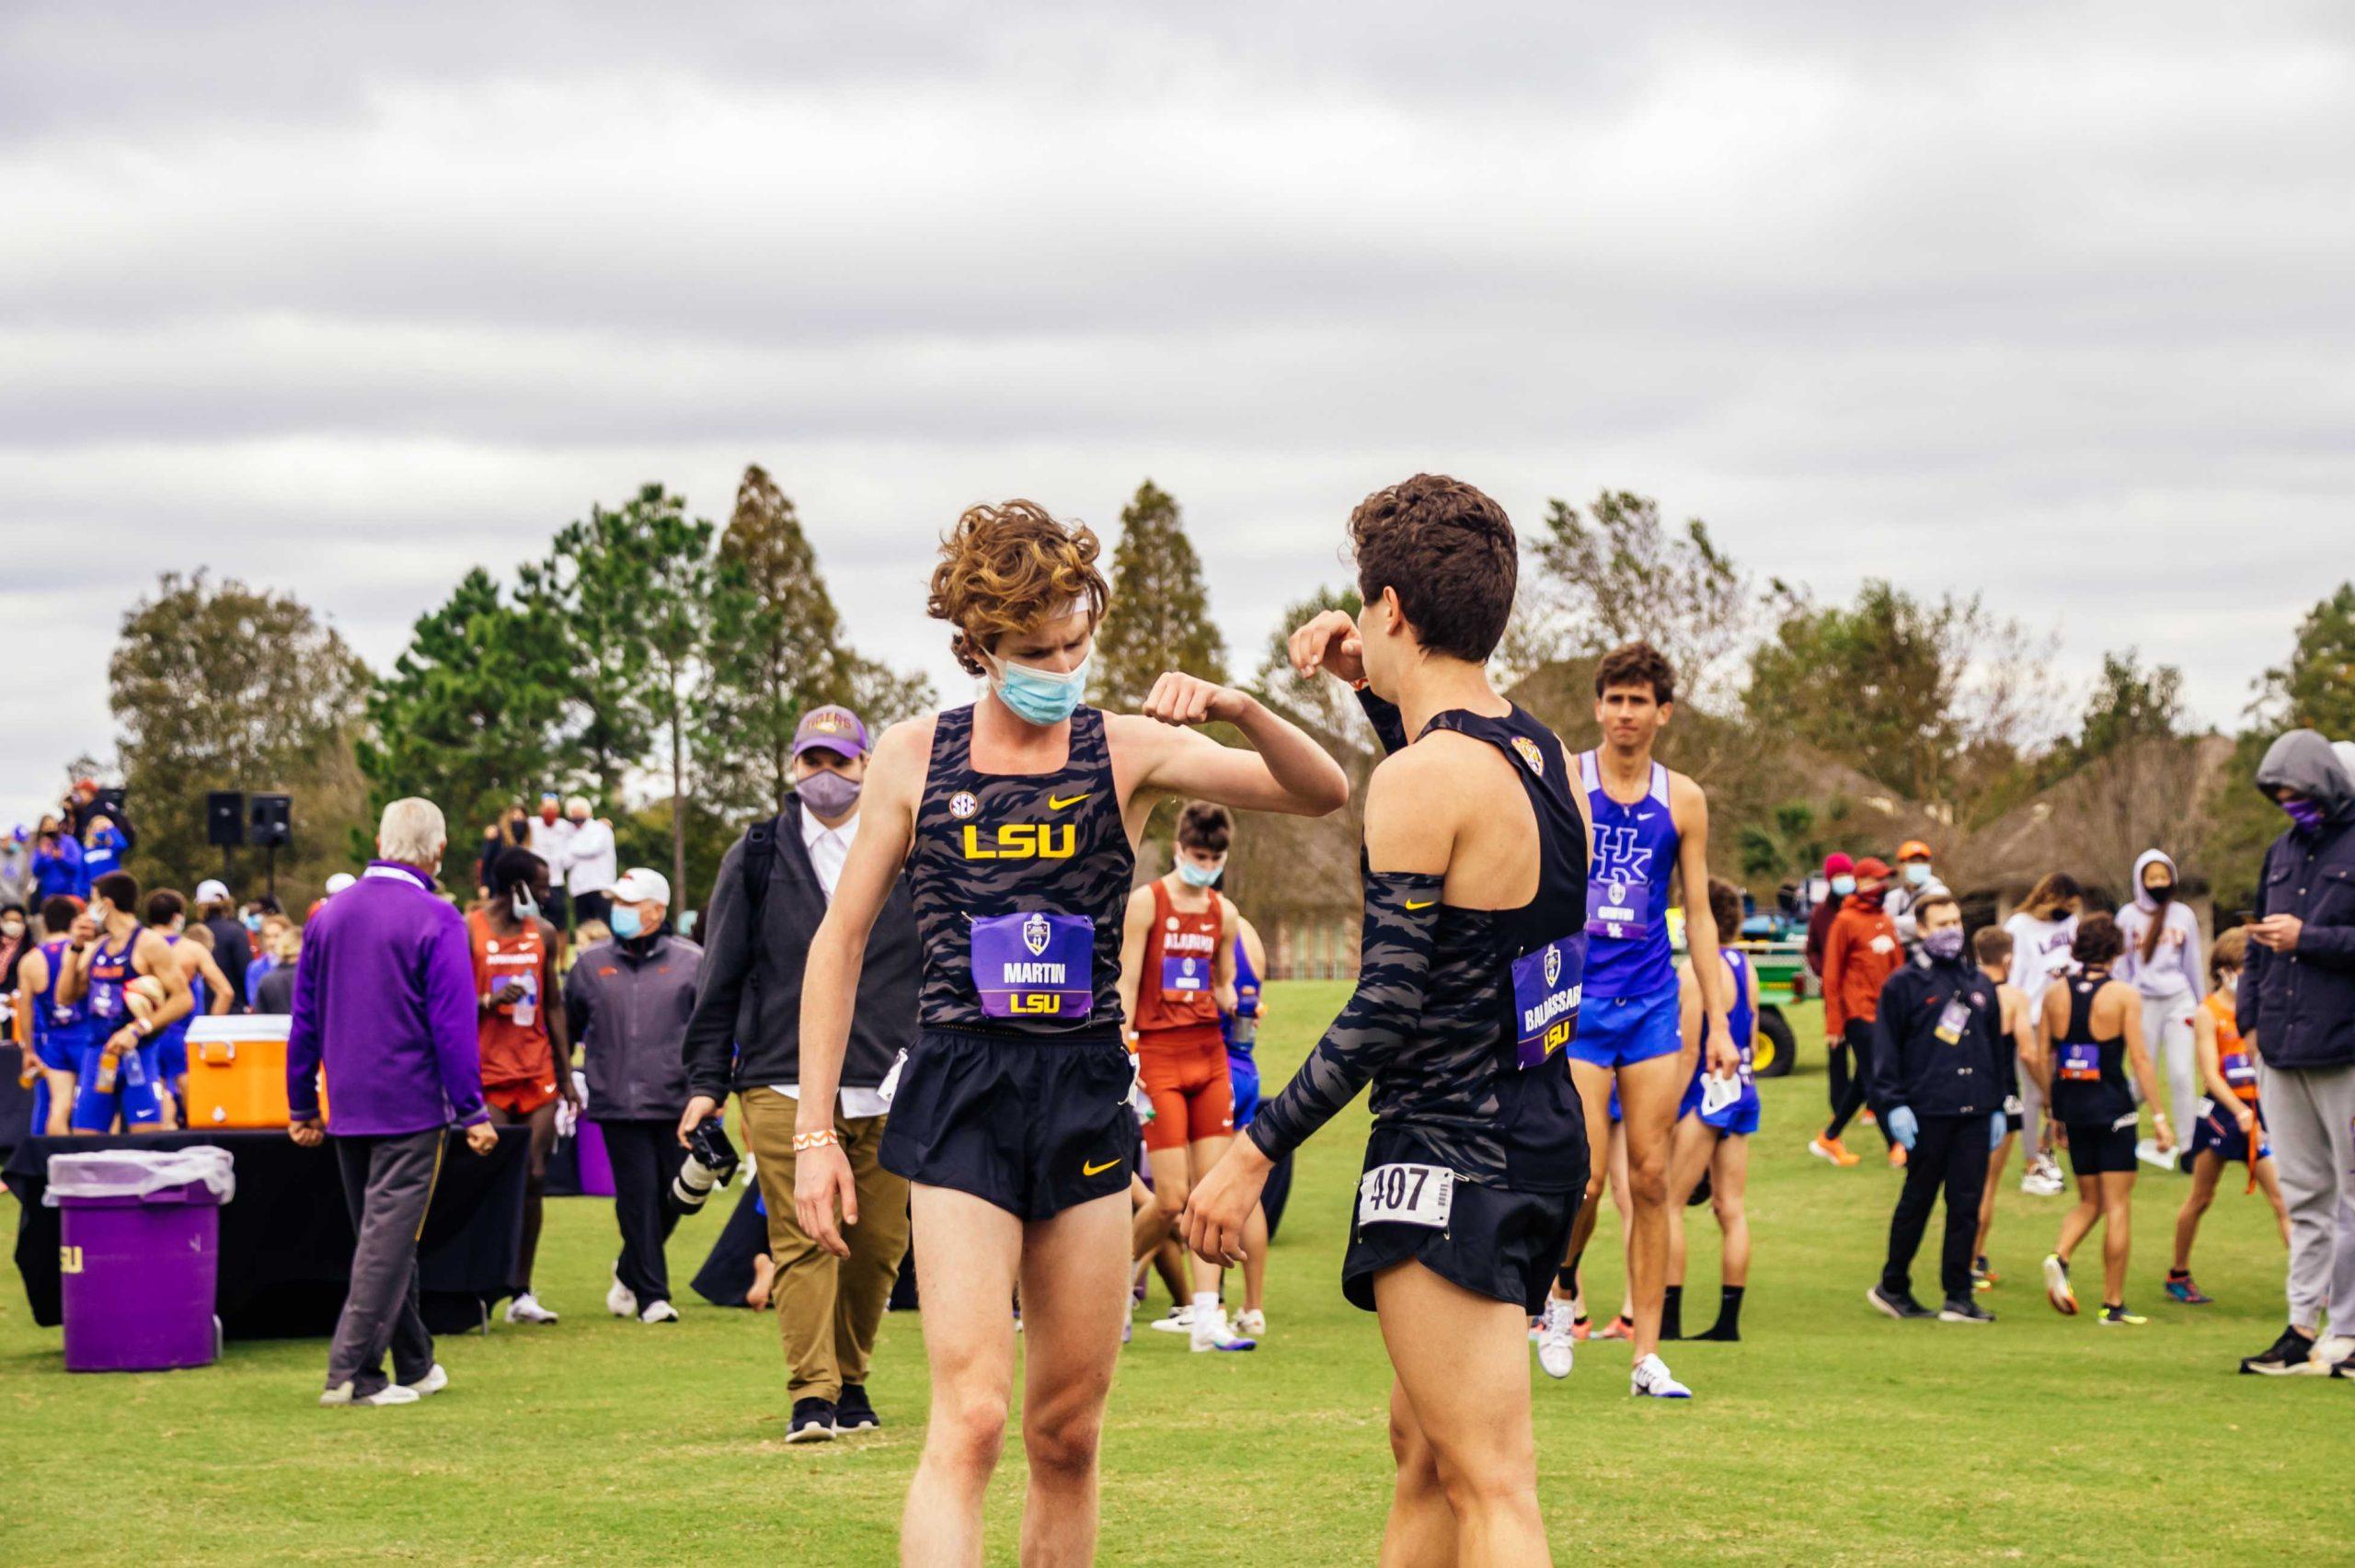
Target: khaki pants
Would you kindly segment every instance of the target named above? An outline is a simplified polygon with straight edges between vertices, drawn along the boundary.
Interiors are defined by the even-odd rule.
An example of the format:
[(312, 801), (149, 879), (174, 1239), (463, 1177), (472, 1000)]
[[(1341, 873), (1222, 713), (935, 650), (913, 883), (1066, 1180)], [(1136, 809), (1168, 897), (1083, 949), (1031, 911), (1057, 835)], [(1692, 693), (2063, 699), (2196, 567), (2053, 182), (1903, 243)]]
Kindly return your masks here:
[(887, 1117), (836, 1118), (835, 1126), (854, 1173), (860, 1220), (844, 1230), (852, 1256), (837, 1260), (800, 1230), (795, 1210), (796, 1158), (792, 1146), (798, 1102), (762, 1086), (741, 1094), (744, 1137), (754, 1156), (775, 1272), (771, 1299), (780, 1324), (790, 1399), (838, 1400), (844, 1383), (865, 1383), (875, 1338), (910, 1240), (909, 1184), (880, 1166), (878, 1156)]

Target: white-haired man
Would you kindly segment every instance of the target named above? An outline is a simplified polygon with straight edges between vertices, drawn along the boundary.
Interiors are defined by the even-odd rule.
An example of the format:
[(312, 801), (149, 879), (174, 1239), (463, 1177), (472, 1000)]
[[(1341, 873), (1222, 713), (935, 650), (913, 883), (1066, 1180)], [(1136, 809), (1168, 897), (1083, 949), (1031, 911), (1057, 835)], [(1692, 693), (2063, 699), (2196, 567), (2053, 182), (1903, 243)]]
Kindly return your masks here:
[[(473, 965), (465, 921), (433, 888), (448, 842), (443, 815), (431, 802), (413, 797), (390, 803), (379, 822), (376, 856), (354, 886), (325, 903), (308, 922), (295, 976), (287, 1062), (290, 1134), (300, 1146), (316, 1147), (324, 1137), (316, 1071), (323, 1063), (333, 1113), (335, 1150), (357, 1239), (347, 1297), (333, 1342), (322, 1405), (408, 1403), (447, 1386), (419, 1310), (416, 1246), (438, 1173), (446, 1128), (454, 1121), (478, 1156), (497, 1147), (481, 1090)], [(382, 1366), (387, 1348), (395, 1362), (389, 1380)]]

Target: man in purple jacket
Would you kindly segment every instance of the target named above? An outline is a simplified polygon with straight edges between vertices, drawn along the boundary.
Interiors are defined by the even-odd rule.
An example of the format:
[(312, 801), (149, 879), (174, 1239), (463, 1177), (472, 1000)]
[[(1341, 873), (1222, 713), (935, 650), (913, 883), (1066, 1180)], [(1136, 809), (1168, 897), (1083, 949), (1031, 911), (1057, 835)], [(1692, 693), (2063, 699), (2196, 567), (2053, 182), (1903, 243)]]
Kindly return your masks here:
[[(338, 1162), (357, 1238), (347, 1297), (331, 1348), (323, 1405), (408, 1403), (448, 1384), (420, 1315), (416, 1249), (451, 1123), (462, 1126), (472, 1151), (486, 1156), (497, 1147), (480, 1089), (476, 998), (469, 945), (463, 917), (432, 891), (448, 840), (442, 813), (431, 802), (414, 796), (389, 804), (379, 823), (376, 858), (356, 884), (322, 907), (308, 922), (295, 977), (287, 1063), (291, 1136), (300, 1146), (316, 1147), (324, 1137), (316, 1074), (323, 1060)], [(382, 1364), (389, 1347), (395, 1370), (388, 1379)]]

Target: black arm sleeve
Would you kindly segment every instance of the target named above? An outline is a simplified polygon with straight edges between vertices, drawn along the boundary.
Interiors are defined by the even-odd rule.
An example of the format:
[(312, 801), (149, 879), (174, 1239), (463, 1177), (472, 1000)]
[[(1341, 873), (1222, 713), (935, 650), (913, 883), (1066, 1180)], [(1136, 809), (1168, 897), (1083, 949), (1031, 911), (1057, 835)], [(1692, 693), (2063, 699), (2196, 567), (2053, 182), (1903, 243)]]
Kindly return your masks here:
[(1373, 692), (1370, 687), (1360, 687), (1356, 693), (1361, 708), (1372, 726), (1386, 754), (1394, 754), (1405, 749), (1409, 740), (1405, 732), (1402, 714), (1398, 707)]
[(1350, 999), (1281, 1093), (1261, 1106), (1247, 1134), (1269, 1159), (1277, 1160), (1306, 1139), (1358, 1094), (1382, 1065), (1407, 1043), (1420, 1020), (1444, 877), (1435, 873), (1370, 873), (1366, 876), (1361, 975)]
[(697, 931), (705, 949), (695, 1004), (681, 1047), (690, 1093), (723, 1101), (732, 1085), (735, 1036), (740, 1005), (752, 961), (752, 910), (743, 892), (741, 865), (745, 846), (741, 838), (723, 855), (706, 913)]

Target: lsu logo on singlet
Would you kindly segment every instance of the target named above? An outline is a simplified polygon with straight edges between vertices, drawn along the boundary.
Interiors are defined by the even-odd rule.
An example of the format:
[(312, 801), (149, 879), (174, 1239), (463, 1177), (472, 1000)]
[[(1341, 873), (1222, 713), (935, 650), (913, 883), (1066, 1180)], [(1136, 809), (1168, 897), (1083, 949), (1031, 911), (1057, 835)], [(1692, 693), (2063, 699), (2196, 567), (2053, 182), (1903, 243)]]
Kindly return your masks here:
[(1070, 859), (1076, 853), (1077, 829), (1073, 823), (1008, 823), (998, 826), (987, 840), (981, 825), (968, 822), (961, 827), (960, 846), (965, 860)]

